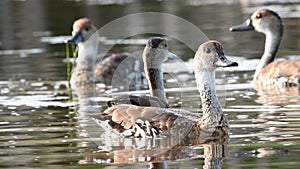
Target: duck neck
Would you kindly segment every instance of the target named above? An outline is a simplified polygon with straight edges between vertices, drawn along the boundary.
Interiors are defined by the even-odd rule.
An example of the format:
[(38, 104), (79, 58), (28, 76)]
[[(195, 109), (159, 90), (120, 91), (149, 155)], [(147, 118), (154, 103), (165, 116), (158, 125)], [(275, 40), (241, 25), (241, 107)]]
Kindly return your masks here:
[(94, 35), (92, 35), (88, 40), (82, 43), (78, 44), (78, 57), (76, 60), (76, 69), (82, 69), (89, 70), (93, 70), (96, 59), (96, 58), (98, 51), (98, 36)]
[(202, 119), (207, 120), (217, 120), (220, 118), (215, 118), (212, 116), (222, 115), (223, 113), (222, 109), (217, 97), (215, 87), (215, 74), (214, 70), (197, 70), (199, 71), (195, 71), (195, 74), (198, 91), (199, 91), (202, 104), (203, 115)]
[(150, 68), (145, 66), (145, 70), (147, 77), (148, 82), (150, 90), (151, 96), (153, 96), (157, 97), (163, 101), (167, 103), (167, 101), (164, 89), (163, 78), (163, 73), (160, 66), (158, 66)]
[(265, 39), (265, 49), (260, 61), (257, 67), (254, 75), (254, 79), (256, 79), (264, 67), (274, 61), (275, 56), (280, 45), (283, 34), (283, 29), (282, 25), (278, 26), (274, 26), (273, 30), (269, 32), (265, 33), (266, 38)]
[(76, 66), (74, 70), (73, 71), (71, 78), (71, 86), (73, 89), (79, 89), (81, 85), (82, 86), (87, 89), (88, 88), (87, 85), (91, 85), (93, 86), (95, 79), (94, 69), (94, 65), (96, 60), (96, 56), (98, 52), (98, 39), (97, 37), (93, 35), (88, 41), (81, 43), (78, 44), (78, 56), (76, 60)]

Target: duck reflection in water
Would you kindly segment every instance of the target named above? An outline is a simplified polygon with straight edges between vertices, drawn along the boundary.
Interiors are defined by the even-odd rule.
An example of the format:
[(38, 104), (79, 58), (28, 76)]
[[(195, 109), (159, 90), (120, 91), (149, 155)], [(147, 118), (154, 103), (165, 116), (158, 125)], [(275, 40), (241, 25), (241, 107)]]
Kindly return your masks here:
[(191, 166), (198, 167), (199, 161), (204, 158), (203, 167), (205, 169), (220, 169), (223, 163), (223, 159), (228, 156), (227, 143), (228, 142), (224, 143), (222, 139), (222, 144), (215, 141), (208, 142), (205, 144), (200, 144), (196, 146), (186, 145), (177, 145), (173, 147), (167, 147), (170, 145), (166, 145), (163, 147), (157, 147), (160, 145), (156, 145), (156, 147), (148, 150), (143, 150), (140, 148), (136, 148), (129, 146), (118, 149), (120, 150), (103, 151), (100, 153), (86, 152), (84, 153), (86, 154), (85, 159), (79, 161), (79, 164), (134, 164), (134, 166), (141, 166), (147, 163), (149, 169), (164, 169), (168, 168), (168, 160), (171, 163), (179, 160), (183, 163), (186, 163), (181, 160), (190, 160), (195, 159), (197, 164), (189, 165)]

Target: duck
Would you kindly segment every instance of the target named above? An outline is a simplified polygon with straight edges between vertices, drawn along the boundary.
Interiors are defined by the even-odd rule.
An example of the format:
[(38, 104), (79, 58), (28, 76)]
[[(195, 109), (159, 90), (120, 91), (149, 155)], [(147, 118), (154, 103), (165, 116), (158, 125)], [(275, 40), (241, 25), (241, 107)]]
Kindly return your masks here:
[[(117, 96), (112, 100), (108, 101), (108, 106), (123, 103), (128, 103), (136, 105), (165, 107), (169, 107), (164, 90), (163, 80), (162, 63), (169, 59), (175, 59), (177, 56), (168, 50), (167, 40), (162, 37), (153, 37), (148, 40), (143, 51), (142, 58), (142, 63), (134, 56), (124, 53), (114, 53), (105, 55), (103, 58), (97, 58), (98, 48), (99, 44), (98, 35), (96, 28), (89, 18), (80, 18), (74, 22), (73, 27), (72, 38), (65, 43), (74, 43), (78, 45), (78, 53), (77, 64), (72, 74), (71, 81), (71, 88), (78, 89), (76, 93), (85, 94), (87, 93), (85, 89), (89, 87), (92, 88), (95, 81), (101, 82), (107, 84), (114, 82), (112, 79), (119, 79), (118, 82), (123, 82), (122, 78), (128, 80), (133, 79), (132, 74), (138, 74), (140, 70), (140, 66), (144, 67), (148, 84), (150, 91), (150, 96), (122, 95)], [(94, 90), (88, 92), (93, 94)], [(81, 92), (82, 88), (85, 92)], [(129, 79), (124, 78), (129, 76)], [(102, 59), (102, 61), (96, 61)]]
[(137, 74), (143, 71), (143, 63), (141, 57), (133, 54), (125, 53), (109, 53), (102, 56), (98, 55), (99, 49), (99, 35), (95, 26), (92, 21), (88, 18), (80, 18), (75, 20), (73, 24), (72, 37), (64, 42), (71, 44), (77, 44), (78, 48), (78, 56), (76, 60), (76, 66), (73, 71), (70, 82), (72, 89), (79, 88), (80, 86), (84, 86), (88, 84), (98, 83), (102, 83), (106, 85), (111, 85), (112, 79), (117, 78), (121, 85), (128, 85), (129, 87), (130, 81), (134, 79)]
[(223, 112), (221, 105), (216, 95), (215, 82), (215, 70), (220, 67), (227, 67), (238, 66), (238, 63), (231, 61), (225, 56), (223, 47), (221, 43), (215, 40), (210, 40), (200, 45), (194, 57), (194, 72), (199, 93), (202, 105), (202, 118), (197, 118), (191, 114), (199, 114), (180, 109), (155, 107), (139, 106), (127, 104), (112, 105), (112, 106), (103, 111), (97, 120), (105, 121), (106, 125), (100, 127), (105, 127), (116, 133), (120, 136), (125, 137), (149, 138), (164, 136), (183, 136), (182, 138), (186, 140), (190, 140), (193, 138), (217, 136), (221, 136), (228, 135), (230, 128), (227, 118)]
[(169, 51), (167, 41), (164, 37), (151, 37), (146, 44), (142, 54), (144, 69), (148, 83), (149, 88), (150, 92), (150, 96), (123, 95), (120, 95), (107, 102), (107, 104), (110, 108), (112, 105), (128, 103), (139, 106), (143, 106), (162, 107), (166, 108), (170, 107), (166, 98), (166, 94), (164, 90), (163, 74), (162, 67), (163, 62), (169, 59), (174, 59), (178, 57)]
[(283, 23), (281, 18), (275, 11), (268, 9), (259, 9), (252, 14), (250, 18), (246, 20), (243, 24), (233, 26), (228, 29), (233, 32), (240, 31), (249, 31), (253, 30), (257, 32), (265, 34), (265, 43), (264, 52), (256, 69), (254, 75), (253, 80), (255, 85), (260, 87), (267, 88), (274, 87), (279, 88), (283, 88), (293, 86), (298, 86), (300, 82), (300, 59), (278, 61), (274, 61), (275, 57), (280, 45), (283, 35), (284, 28)]

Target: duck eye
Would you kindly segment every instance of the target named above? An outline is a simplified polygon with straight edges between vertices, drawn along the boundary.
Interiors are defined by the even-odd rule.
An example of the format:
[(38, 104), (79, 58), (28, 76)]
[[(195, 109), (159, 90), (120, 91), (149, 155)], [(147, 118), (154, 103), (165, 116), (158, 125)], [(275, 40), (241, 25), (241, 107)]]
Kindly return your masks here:
[(205, 48), (204, 50), (208, 55), (211, 51), (210, 48)]
[(160, 43), (159, 48), (165, 49), (163, 48), (167, 48), (167, 44), (161, 44)]
[(262, 17), (262, 15), (261, 14), (257, 14), (256, 17), (258, 19)]
[(90, 28), (89, 27), (85, 27), (85, 30), (88, 31), (89, 31)]

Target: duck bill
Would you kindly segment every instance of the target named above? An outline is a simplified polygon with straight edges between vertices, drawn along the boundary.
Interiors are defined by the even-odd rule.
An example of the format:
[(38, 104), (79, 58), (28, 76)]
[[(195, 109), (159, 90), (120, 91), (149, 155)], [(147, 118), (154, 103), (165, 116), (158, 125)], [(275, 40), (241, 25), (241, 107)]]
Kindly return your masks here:
[(254, 30), (254, 26), (252, 24), (250, 19), (246, 20), (243, 24), (233, 26), (228, 29), (233, 32), (238, 31), (247, 31)]
[(75, 32), (77, 33), (73, 33), (72, 37), (69, 39), (65, 41), (65, 43), (76, 44), (77, 44), (84, 41), (84, 39), (81, 32)]
[(173, 53), (169, 52), (167, 58), (169, 60), (173, 60), (177, 58), (177, 57), (178, 56)]
[(236, 62), (231, 61), (228, 59), (227, 58), (225, 55), (220, 55), (219, 58), (214, 64), (216, 67), (231, 67), (238, 66), (238, 63)]

